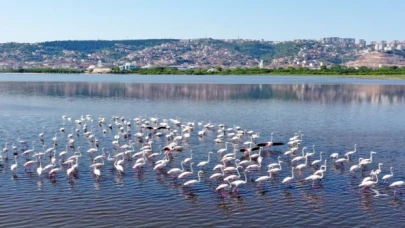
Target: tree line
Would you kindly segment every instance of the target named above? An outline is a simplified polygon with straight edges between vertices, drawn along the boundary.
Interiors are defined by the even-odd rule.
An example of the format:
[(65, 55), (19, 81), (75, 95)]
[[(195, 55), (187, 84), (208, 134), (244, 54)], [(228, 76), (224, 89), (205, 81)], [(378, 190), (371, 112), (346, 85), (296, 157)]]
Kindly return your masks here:
[(339, 65), (334, 65), (329, 68), (323, 66), (319, 69), (310, 69), (305, 67), (293, 68), (295, 67), (279, 68), (232, 68), (224, 69), (220, 67), (210, 68), (203, 68), (182, 70), (177, 68), (167, 67), (139, 68), (128, 71), (121, 71), (116, 67), (112, 69), (112, 73), (125, 74), (127, 73), (147, 75), (404, 75), (405, 78), (405, 67), (399, 67), (395, 66), (383, 67), (375, 69), (364, 67), (355, 68), (351, 67), (346, 68)]
[(0, 69), (0, 73), (55, 73), (70, 74), (74, 74), (83, 73), (86, 71), (83, 69), (77, 69), (59, 68), (26, 68), (28, 69), (22, 68), (18, 68), (20, 69)]

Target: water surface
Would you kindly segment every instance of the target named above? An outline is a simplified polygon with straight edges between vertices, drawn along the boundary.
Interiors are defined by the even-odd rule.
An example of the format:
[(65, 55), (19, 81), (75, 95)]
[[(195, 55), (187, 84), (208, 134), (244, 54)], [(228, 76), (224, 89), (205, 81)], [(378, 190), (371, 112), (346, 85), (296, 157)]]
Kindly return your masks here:
[[(349, 172), (350, 165), (357, 163), (358, 157), (369, 158), (371, 150), (377, 152), (364, 175), (368, 175), (380, 163), (384, 163), (380, 177), (389, 173), (389, 167), (394, 167), (394, 178), (390, 181), (404, 180), (404, 154), (403, 131), (405, 124), (402, 120), (405, 109), (405, 85), (403, 81), (393, 80), (373, 80), (326, 77), (244, 76), (191, 76), (72, 75), (34, 74), (30, 75), (2, 74), (0, 78), (0, 147), (4, 148), (5, 140), (9, 141), (9, 160), (1, 163), (0, 190), (5, 207), (0, 209), (2, 224), (12, 226), (80, 226), (84, 227), (139, 226), (151, 227), (198, 226), (267, 226), (270, 222), (274, 226), (397, 226), (403, 222), (403, 196), (393, 194), (393, 189), (382, 183), (378, 184), (377, 189), (390, 196), (375, 198), (372, 193), (361, 193), (358, 186), (361, 181), (360, 172), (355, 179)], [(265, 189), (256, 187), (256, 183), (250, 181), (240, 188), (239, 194), (222, 196), (213, 191), (218, 183), (207, 180), (221, 157), (215, 152), (226, 145), (215, 143), (218, 127), (208, 131), (202, 139), (196, 133), (204, 127), (196, 122), (224, 124), (228, 127), (240, 126), (244, 130), (252, 130), (260, 134), (258, 141), (270, 141), (270, 132), (275, 132), (273, 140), (285, 142), (300, 130), (303, 134), (303, 145), (311, 151), (314, 144), (316, 153), (312, 160), (318, 159), (320, 150), (326, 152), (327, 156), (335, 152), (341, 155), (353, 149), (354, 144), (359, 145), (352, 161), (336, 167), (328, 158), (327, 169), (322, 184), (313, 189), (310, 182), (302, 180), (314, 172), (311, 167), (306, 168), (302, 177), (292, 182), (292, 188), (288, 189), (280, 181), (291, 174), (291, 158), (283, 156), (282, 170), (278, 177), (267, 183)], [(135, 141), (134, 148), (137, 153), (142, 145), (133, 135), (142, 130), (134, 122), (134, 118), (179, 119), (182, 123), (195, 122), (196, 126), (189, 140), (179, 143), (184, 146), (183, 152), (176, 152), (166, 168), (179, 167), (182, 160), (190, 156), (189, 151), (193, 150), (195, 163), (206, 160), (209, 150), (214, 153), (203, 177), (192, 192), (182, 187), (182, 181), (173, 182), (171, 176), (155, 172), (152, 161), (147, 162), (141, 174), (132, 169), (135, 160), (124, 162), (125, 173), (121, 178), (107, 160), (99, 182), (92, 176), (91, 158), (86, 151), (92, 146), (83, 135), (82, 127), (73, 122), (87, 114), (93, 116), (93, 121), (83, 120), (99, 139), (100, 147), (113, 152), (112, 140), (118, 130), (115, 126), (111, 132), (107, 127), (114, 115), (131, 122), (131, 138)], [(59, 139), (57, 154), (65, 149), (68, 134), (74, 132), (76, 151), (79, 145), (83, 154), (79, 163), (79, 176), (69, 183), (65, 168), (53, 179), (44, 174), (40, 179), (33, 168), (33, 173), (25, 172), (23, 166), (25, 159), (21, 154), (22, 147), (17, 141), (17, 134), (31, 146), (31, 141), (36, 140), (35, 147), (37, 152), (43, 151), (38, 134), (44, 131), (44, 145), (51, 147), (55, 133)], [(274, 162), (288, 149), (286, 145), (263, 151), (262, 169), (254, 173), (254, 179), (267, 173), (267, 164)], [(13, 165), (11, 142), (17, 144), (19, 153), (17, 171), (15, 177), (9, 168)], [(157, 152), (170, 142), (163, 136), (154, 138), (153, 151)], [(98, 125), (98, 117), (106, 117), (106, 125)], [(241, 148), (244, 141), (251, 140), (245, 135), (238, 144)], [(62, 120), (62, 114), (71, 117), (72, 121)], [(49, 164), (49, 158), (43, 158), (43, 165)], [(66, 134), (59, 131), (62, 126), (66, 129)], [(196, 171), (189, 179), (197, 179)], [(171, 126), (180, 132), (182, 127)], [(80, 129), (78, 138), (75, 133), (75, 129)], [(238, 151), (237, 155), (240, 159), (244, 155)], [(232, 147), (228, 144), (228, 152), (232, 152)], [(121, 138), (121, 144), (129, 142)], [(108, 130), (107, 134), (101, 133), (104, 129)]]

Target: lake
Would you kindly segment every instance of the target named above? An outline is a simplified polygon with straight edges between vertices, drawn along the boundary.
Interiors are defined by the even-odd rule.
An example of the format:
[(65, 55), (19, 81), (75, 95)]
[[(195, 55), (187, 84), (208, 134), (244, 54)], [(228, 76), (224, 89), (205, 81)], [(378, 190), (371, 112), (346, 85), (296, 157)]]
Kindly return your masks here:
[[(2, 226), (23, 227), (43, 226), (48, 227), (130, 227), (280, 227), (284, 226), (307, 227), (311, 226), (338, 227), (394, 227), (404, 223), (404, 197), (388, 184), (405, 179), (405, 161), (404, 144), (405, 80), (360, 79), (314, 76), (190, 76), (88, 75), (36, 74), (0, 74), (0, 149), (8, 148), (8, 152), (2, 154), (0, 164), (0, 194), (2, 198), (0, 217)], [(243, 142), (252, 141), (247, 131), (252, 131), (258, 135), (257, 143), (269, 141), (273, 132), (273, 141), (286, 144), (262, 149), (262, 164), (256, 171), (248, 172), (247, 182), (234, 191), (215, 191), (216, 187), (224, 182), (209, 179), (222, 157), (217, 151), (227, 145), (227, 153), (233, 153), (232, 141), (236, 148), (250, 147)], [(82, 155), (77, 162), (78, 168), (75, 175), (67, 177), (68, 165), (62, 165), (60, 172), (50, 178), (46, 170), (39, 177), (37, 173), (38, 161), (31, 168), (32, 172), (24, 170), (24, 162), (38, 160), (32, 155), (53, 147), (53, 138), (57, 136), (56, 155), (56, 168), (60, 158), (59, 153), (66, 149), (70, 133), (75, 141), (63, 162), (80, 149)], [(307, 152), (315, 152), (308, 163), (318, 159), (320, 151), (327, 160), (327, 167), (321, 182), (304, 181), (316, 168), (309, 165), (303, 168), (302, 177), (296, 169), (290, 189), (281, 181), (291, 175), (291, 167), (305, 163), (304, 159), (296, 163), (291, 161), (292, 157), (283, 155), (289, 149), (286, 142), (298, 132), (304, 134), (297, 155), (301, 155), (302, 147), (308, 147)], [(136, 158), (122, 160), (124, 173), (120, 175), (114, 164), (105, 158), (99, 179), (93, 175), (93, 158), (102, 154), (102, 148), (112, 156), (125, 150), (114, 147), (113, 141), (118, 141), (119, 145), (134, 145), (128, 157), (140, 151), (148, 140), (152, 141), (152, 153), (158, 153), (156, 158), (146, 160), (141, 170), (133, 169)], [(164, 158), (163, 148), (172, 142), (168, 135), (173, 131), (184, 139), (176, 141), (183, 151), (173, 151), (163, 170), (154, 170), (155, 162)], [(379, 163), (383, 163), (375, 189), (386, 195), (376, 197), (373, 191), (360, 191), (359, 184)], [(168, 170), (180, 166), (181, 161), (190, 156), (193, 150), (193, 173), (185, 180), (174, 180)], [(267, 165), (276, 162), (281, 155), (281, 171), (258, 188), (254, 180), (267, 174)], [(359, 158), (370, 158), (370, 151), (377, 152), (364, 172), (357, 171), (356, 178), (349, 170), (352, 165), (358, 164)], [(354, 143), (358, 146), (351, 160), (335, 164), (330, 155), (337, 152), (340, 159), (346, 152), (354, 150)], [(153, 127), (166, 120), (171, 129), (150, 130), (135, 122), (135, 117)], [(192, 188), (183, 186), (183, 181), (198, 180), (197, 171), (204, 170), (200, 181)], [(42, 168), (51, 163), (54, 154), (48, 153), (39, 159)], [(225, 125), (224, 140), (216, 144), (221, 124)], [(238, 139), (230, 139), (237, 127), (245, 133)], [(195, 125), (189, 137), (183, 132), (187, 123)], [(389, 173), (392, 166), (394, 175), (386, 184), (381, 178)], [(213, 152), (207, 165), (200, 169), (197, 164), (208, 159), (208, 151)], [(236, 151), (236, 159), (249, 160), (242, 152)], [(94, 155), (86, 152), (95, 146), (95, 140), (99, 144)], [(26, 157), (23, 152), (34, 147), (34, 151)], [(85, 136), (84, 125), (94, 139)], [(239, 168), (241, 180), (245, 180), (243, 168)], [(226, 167), (236, 167), (233, 159)], [(14, 172), (10, 169), (16, 161), (18, 165)], [(196, 134), (206, 128), (204, 137)], [(186, 163), (185, 169), (190, 171), (190, 164)], [(158, 118), (157, 124), (152, 123), (153, 118)], [(173, 124), (174, 120), (180, 121), (179, 125)], [(43, 132), (43, 142), (39, 139)], [(27, 145), (19, 143), (26, 140)]]

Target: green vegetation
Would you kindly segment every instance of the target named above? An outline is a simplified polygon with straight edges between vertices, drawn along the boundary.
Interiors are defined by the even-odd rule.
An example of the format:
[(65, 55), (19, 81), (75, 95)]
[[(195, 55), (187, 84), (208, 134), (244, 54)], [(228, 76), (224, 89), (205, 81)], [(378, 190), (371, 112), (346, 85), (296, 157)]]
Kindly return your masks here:
[(221, 40), (217, 40), (209, 38), (200, 42), (213, 45), (218, 48), (225, 48), (237, 51), (255, 58), (262, 59), (267, 63), (271, 62), (271, 59), (278, 58), (297, 55), (301, 48), (309, 44), (303, 44), (292, 42), (292, 41), (276, 43), (268, 42), (249, 41), (237, 42), (228, 42)]
[[(224, 69), (220, 67), (212, 68), (208, 69), (204, 68), (181, 70), (176, 68), (166, 67), (156, 67), (143, 69), (139, 68), (128, 71), (122, 71), (117, 67), (113, 67), (111, 73), (116, 74), (130, 74), (153, 75), (332, 75), (339, 76), (343, 75), (348, 76), (366, 77), (391, 78), (405, 79), (405, 68), (395, 67), (397, 66), (384, 67), (373, 69), (365, 67), (356, 68), (346, 68), (339, 65), (334, 65), (328, 69), (324, 66), (319, 69), (312, 69), (300, 67), (301, 68), (292, 68), (294, 67), (272, 69), (266, 68), (262, 69), (258, 68), (234, 68)], [(36, 68), (26, 69), (20, 68), (22, 69), (6, 69), (0, 70), (0, 73), (85, 73), (85, 70), (81, 69), (49, 68)]]
[(223, 69), (219, 67), (210, 69), (198, 69), (180, 70), (176, 68), (159, 67), (144, 69), (137, 69), (130, 71), (120, 71), (116, 68), (112, 68), (112, 73), (129, 74), (154, 75), (347, 75), (370, 76), (377, 75), (375, 76), (394, 75), (401, 76), (397, 78), (405, 78), (405, 68), (400, 68), (395, 66), (378, 68), (379, 69), (373, 69), (365, 67), (361, 67), (357, 69), (350, 67), (351, 68), (346, 68), (339, 65), (333, 65), (330, 69), (324, 66), (319, 69), (297, 68), (290, 67), (286, 68), (269, 69), (251, 68), (237, 68)]
[(39, 44), (47, 48), (54, 48), (58, 50), (62, 50), (77, 51), (87, 53), (91, 53), (105, 49), (109, 49), (122, 46), (123, 45), (127, 46), (131, 46), (131, 49), (138, 50), (162, 44), (167, 43), (178, 41), (177, 39), (148, 39), (144, 40), (82, 40), (53, 41), (40, 43)]
[(85, 71), (81, 69), (75, 69), (57, 68), (35, 68), (25, 69), (21, 68), (19, 69), (0, 69), (0, 73), (56, 73), (69, 74), (73, 74), (84, 73)]

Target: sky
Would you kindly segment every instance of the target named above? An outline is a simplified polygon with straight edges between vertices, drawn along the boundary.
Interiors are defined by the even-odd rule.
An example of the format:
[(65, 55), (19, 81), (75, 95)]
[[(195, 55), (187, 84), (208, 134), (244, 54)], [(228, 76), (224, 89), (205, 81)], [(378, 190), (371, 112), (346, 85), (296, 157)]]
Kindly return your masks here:
[(263, 39), (269, 41), (282, 41), (298, 39), (318, 39), (333, 36), (358, 39), (362, 38), (368, 41), (393, 40), (405, 40), (405, 0), (341, 0), (337, 1), (327, 0), (113, 0), (35, 0), (0, 0), (0, 43), (9, 42), (37, 42), (59, 40), (106, 40), (166, 38), (189, 39), (210, 37), (216, 39)]

